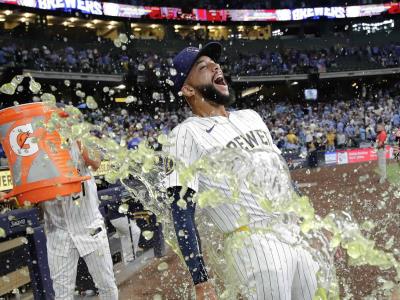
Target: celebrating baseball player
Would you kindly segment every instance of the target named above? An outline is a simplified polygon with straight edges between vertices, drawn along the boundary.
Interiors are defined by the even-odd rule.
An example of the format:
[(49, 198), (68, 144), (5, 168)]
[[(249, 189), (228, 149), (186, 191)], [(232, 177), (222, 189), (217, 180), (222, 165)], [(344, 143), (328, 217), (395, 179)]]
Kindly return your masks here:
[[(53, 201), (42, 202), (41, 207), (44, 212), (45, 228), (47, 240), (48, 262), (55, 295), (55, 299), (73, 299), (74, 295), (78, 261), (80, 256), (84, 259), (96, 285), (101, 299), (114, 300), (118, 299), (118, 291), (114, 277), (113, 266), (105, 225), (98, 207), (99, 203), (96, 184), (93, 177), (82, 184), (81, 194), (62, 197)], [(89, 156), (88, 151), (80, 142), (72, 142), (70, 152), (72, 160), (79, 172), (83, 176), (91, 175), (89, 165), (95, 171), (100, 165), (100, 157), (94, 158)]]
[[(225, 109), (233, 100), (223, 73), (217, 62), (223, 49), (219, 43), (209, 43), (202, 48), (188, 47), (181, 51), (173, 60), (177, 73), (173, 78), (176, 93), (180, 91), (195, 114), (173, 129), (164, 151), (171, 157), (189, 166), (202, 157), (214, 154), (224, 148), (235, 148), (243, 150), (254, 156), (254, 165), (260, 161), (275, 167), (260, 171), (259, 180), (264, 180), (266, 189), (271, 189), (271, 195), (277, 192), (269, 180), (271, 173), (286, 174), (287, 190), (291, 181), (285, 164), (280, 155), (279, 149), (274, 145), (269, 131), (261, 117), (254, 110), (241, 110), (229, 112)], [(319, 267), (310, 254), (301, 247), (282, 240), (271, 233), (252, 232), (253, 228), (268, 227), (271, 216), (261, 207), (259, 202), (250, 191), (249, 186), (241, 186), (239, 201), (232, 203), (228, 202), (215, 207), (206, 207), (205, 210), (218, 227), (226, 236), (245, 231), (250, 233), (244, 247), (232, 253), (236, 275), (242, 285), (249, 289), (245, 294), (249, 299), (312, 299), (317, 288), (316, 273)], [(220, 182), (214, 182), (200, 173), (187, 185), (187, 190), (182, 191), (183, 185), (180, 181), (178, 171), (169, 164), (165, 181), (170, 196), (174, 199), (171, 208), (179, 246), (195, 285), (197, 299), (217, 299), (216, 291), (209, 279), (205, 263), (203, 259), (200, 240), (194, 220), (196, 205), (192, 200), (195, 194), (212, 189), (217, 189), (229, 198), (230, 192), (230, 184), (227, 180)], [(247, 212), (249, 222), (244, 226), (238, 223), (242, 210)], [(293, 224), (281, 224), (282, 231), (289, 227), (298, 228), (294, 220)], [(187, 208), (178, 205), (180, 200), (186, 200)]]

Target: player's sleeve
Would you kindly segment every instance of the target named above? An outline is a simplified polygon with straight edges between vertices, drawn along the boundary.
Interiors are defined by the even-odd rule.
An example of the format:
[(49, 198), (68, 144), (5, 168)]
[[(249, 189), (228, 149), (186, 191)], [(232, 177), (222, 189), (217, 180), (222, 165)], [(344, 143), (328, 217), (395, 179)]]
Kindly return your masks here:
[[(183, 185), (179, 177), (179, 173), (177, 170), (177, 164), (181, 164), (187, 167), (194, 163), (199, 157), (199, 151), (196, 140), (192, 132), (187, 124), (180, 124), (169, 135), (167, 144), (162, 147), (165, 154), (164, 160), (165, 172), (164, 184), (165, 188), (177, 186), (183, 186)], [(194, 177), (190, 182), (186, 183), (188, 187), (195, 191), (198, 191), (198, 176), (196, 173)]]
[(173, 202), (171, 206), (172, 215), (176, 234), (180, 250), (191, 275), (194, 285), (198, 284), (208, 280), (208, 276), (202, 254), (200, 240), (195, 221), (195, 212), (196, 204), (191, 200), (195, 193), (192, 189), (188, 188), (182, 199), (187, 203), (186, 207), (182, 207), (182, 205), (178, 205), (178, 201), (182, 198), (180, 194), (182, 187), (175, 186), (168, 189), (168, 195), (173, 198)]

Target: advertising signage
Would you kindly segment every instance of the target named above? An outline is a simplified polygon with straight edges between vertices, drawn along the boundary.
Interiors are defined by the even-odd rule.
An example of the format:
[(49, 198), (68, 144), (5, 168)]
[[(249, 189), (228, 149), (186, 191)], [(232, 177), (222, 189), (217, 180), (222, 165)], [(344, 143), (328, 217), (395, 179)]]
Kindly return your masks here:
[(318, 7), (316, 8), (301, 8), (292, 10), (292, 20), (296, 21), (297, 20), (302, 20), (307, 19), (324, 17), (331, 18), (346, 18), (346, 8), (344, 7)]
[(51, 10), (61, 10), (69, 12), (74, 10), (83, 12), (89, 14), (99, 15), (103, 15), (102, 3), (98, 1), (92, 0), (0, 0), (0, 3), (9, 4), (27, 7), (40, 9)]
[[(358, 148), (360, 149), (340, 150), (333, 152), (325, 152), (325, 164), (336, 164), (341, 165), (346, 164), (359, 163), (377, 160), (377, 150), (374, 148)], [(385, 151), (386, 149), (386, 159), (393, 159), (393, 147), (387, 145)]]
[(50, 10), (62, 10), (67, 11), (76, 10), (81, 11), (85, 13), (98, 15), (102, 15), (103, 13), (102, 7), (102, 3), (97, 1), (89, 0), (37, 0), (37, 4), (36, 8)]
[(194, 9), (190, 12), (184, 13), (181, 8), (167, 7), (139, 6), (105, 2), (101, 2), (94, 0), (0, 0), (1, 3), (50, 10), (79, 11), (90, 14), (136, 19), (171, 20), (185, 20), (198, 21), (221, 22), (231, 21), (246, 22), (257, 21), (261, 22), (298, 21), (309, 19), (330, 18), (335, 19), (367, 17), (380, 15), (384, 13), (393, 14), (400, 14), (400, 3), (369, 4), (371, 5), (348, 6), (304, 8), (290, 9), (258, 9), (254, 10), (244, 9), (226, 9), (218, 10)]

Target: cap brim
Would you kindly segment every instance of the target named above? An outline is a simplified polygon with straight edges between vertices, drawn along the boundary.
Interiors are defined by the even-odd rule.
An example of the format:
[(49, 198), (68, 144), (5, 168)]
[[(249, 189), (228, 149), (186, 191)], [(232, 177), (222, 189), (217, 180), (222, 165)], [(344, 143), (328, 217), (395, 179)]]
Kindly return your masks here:
[(201, 48), (196, 58), (196, 61), (199, 57), (203, 56), (207, 56), (214, 60), (214, 61), (218, 61), (220, 59), (222, 51), (222, 46), (220, 43), (216, 42), (211, 42), (207, 44), (202, 48)]

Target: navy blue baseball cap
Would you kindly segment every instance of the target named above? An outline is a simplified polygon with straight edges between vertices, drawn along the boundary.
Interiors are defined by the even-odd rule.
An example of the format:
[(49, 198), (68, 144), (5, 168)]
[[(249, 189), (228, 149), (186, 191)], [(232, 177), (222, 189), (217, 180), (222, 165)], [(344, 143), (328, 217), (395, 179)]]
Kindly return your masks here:
[(210, 57), (213, 61), (218, 61), (221, 55), (222, 51), (222, 45), (217, 42), (211, 42), (200, 48), (192, 47), (188, 47), (184, 49), (175, 56), (173, 60), (173, 65), (177, 72), (177, 74), (171, 78), (174, 83), (174, 90), (178, 93), (181, 89), (194, 64), (198, 58), (202, 56), (206, 56)]

